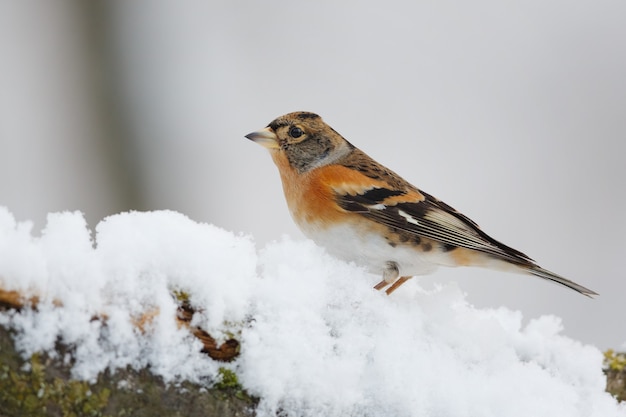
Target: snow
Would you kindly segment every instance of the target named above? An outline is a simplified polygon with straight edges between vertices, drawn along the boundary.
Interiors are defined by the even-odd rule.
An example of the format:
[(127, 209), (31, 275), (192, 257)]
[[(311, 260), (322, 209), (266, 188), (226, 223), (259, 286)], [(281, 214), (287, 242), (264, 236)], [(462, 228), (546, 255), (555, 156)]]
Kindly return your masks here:
[[(474, 309), (455, 285), (425, 289), (415, 278), (389, 297), (371, 288), (379, 279), (356, 266), (336, 260), (310, 241), (295, 241), (286, 237), (259, 250), (250, 237), (237, 235), (212, 225), (197, 223), (176, 212), (123, 213), (103, 220), (92, 234), (80, 212), (50, 214), (41, 236), (33, 234), (30, 222), (17, 222), (8, 210), (0, 207), (0, 288), (40, 296), (38, 309), (0, 313), (0, 324), (17, 329), (16, 344), (25, 357), (36, 351), (53, 351), (56, 340), (75, 346), (73, 376), (90, 381), (106, 368), (150, 366), (152, 372), (173, 383), (185, 379), (210, 385), (223, 365), (233, 369), (248, 392), (261, 398), (257, 415), (322, 416), (582, 416), (625, 416), (626, 409), (605, 393), (601, 351), (561, 335), (563, 323), (555, 316), (537, 317), (524, 326), (521, 312), (505, 309)], [(217, 338), (236, 333), (242, 345), (240, 358), (228, 365), (217, 362), (200, 353), (200, 342), (176, 324), (173, 291), (186, 291), (192, 305), (203, 310), (193, 320)], [(140, 330), (135, 321), (145, 312), (159, 313)]]

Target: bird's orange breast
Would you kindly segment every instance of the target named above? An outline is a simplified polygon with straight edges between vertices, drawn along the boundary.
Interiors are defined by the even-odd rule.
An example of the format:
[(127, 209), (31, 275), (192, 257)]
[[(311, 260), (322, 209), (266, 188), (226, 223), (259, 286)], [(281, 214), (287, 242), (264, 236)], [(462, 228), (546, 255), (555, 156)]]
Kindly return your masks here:
[(357, 195), (375, 187), (384, 187), (385, 183), (371, 179), (356, 171), (341, 165), (329, 165), (314, 169), (308, 172), (300, 173), (291, 166), (282, 152), (278, 151), (272, 153), (272, 157), (279, 170), (287, 203), (295, 222), (302, 228), (313, 225), (324, 228), (343, 222), (348, 222), (355, 217), (353, 213), (349, 213), (337, 204), (337, 195), (346, 194)]

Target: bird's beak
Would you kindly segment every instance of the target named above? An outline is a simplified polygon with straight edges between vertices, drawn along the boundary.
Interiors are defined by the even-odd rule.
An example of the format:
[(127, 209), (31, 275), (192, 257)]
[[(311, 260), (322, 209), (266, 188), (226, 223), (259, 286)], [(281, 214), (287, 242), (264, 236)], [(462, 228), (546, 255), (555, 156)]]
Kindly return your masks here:
[(275, 133), (269, 126), (264, 129), (245, 135), (245, 137), (259, 144), (268, 149), (278, 149), (279, 147), (278, 139)]

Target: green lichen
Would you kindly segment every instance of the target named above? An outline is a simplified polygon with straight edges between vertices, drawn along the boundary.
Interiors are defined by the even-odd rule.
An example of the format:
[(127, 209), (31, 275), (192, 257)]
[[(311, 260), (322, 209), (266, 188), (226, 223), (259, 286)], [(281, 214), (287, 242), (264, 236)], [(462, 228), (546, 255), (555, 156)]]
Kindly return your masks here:
[(39, 355), (35, 353), (28, 362), (30, 370), (13, 369), (4, 363), (0, 367), (0, 402), (5, 413), (14, 412), (14, 416), (36, 417), (49, 415), (54, 409), (56, 414), (65, 417), (76, 417), (80, 416), (99, 417), (104, 416), (103, 411), (108, 402), (110, 391), (105, 388), (93, 393), (89, 383), (82, 381), (70, 380), (66, 381), (57, 377), (51, 378), (46, 375), (46, 369)]
[(236, 398), (243, 401), (250, 402), (256, 402), (244, 389), (238, 380), (236, 373), (231, 370), (227, 369), (221, 366), (218, 371), (218, 379), (214, 386), (215, 389), (219, 390), (232, 395)]
[(221, 366), (218, 371), (218, 376), (219, 374), (218, 380), (214, 385), (214, 387), (221, 390), (225, 390), (234, 389), (241, 390), (242, 388), (239, 382), (236, 374), (231, 370), (227, 369)]
[(619, 372), (623, 371), (626, 367), (626, 353), (622, 352), (616, 352), (609, 348), (604, 354), (604, 365), (605, 369), (613, 370)]
[(181, 290), (175, 289), (173, 291), (172, 289), (172, 294), (176, 300), (182, 303), (189, 303), (190, 297), (189, 293), (186, 292)]

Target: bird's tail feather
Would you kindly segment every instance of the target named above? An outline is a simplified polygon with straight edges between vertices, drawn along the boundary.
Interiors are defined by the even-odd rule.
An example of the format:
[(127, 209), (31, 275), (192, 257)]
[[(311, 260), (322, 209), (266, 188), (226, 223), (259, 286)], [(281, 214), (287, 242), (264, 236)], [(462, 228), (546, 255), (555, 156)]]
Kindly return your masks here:
[(598, 295), (597, 293), (585, 287), (565, 278), (550, 271), (540, 267), (536, 265), (530, 266), (523, 266), (522, 268), (532, 275), (560, 284), (591, 298), (596, 295)]

